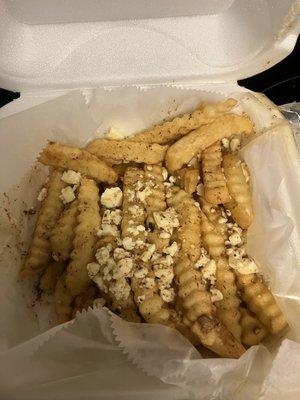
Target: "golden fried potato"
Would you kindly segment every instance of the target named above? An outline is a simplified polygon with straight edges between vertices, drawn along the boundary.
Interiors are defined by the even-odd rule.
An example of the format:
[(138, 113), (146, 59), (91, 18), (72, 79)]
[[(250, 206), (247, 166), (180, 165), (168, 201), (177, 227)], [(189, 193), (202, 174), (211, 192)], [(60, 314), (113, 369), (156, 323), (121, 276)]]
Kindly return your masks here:
[(67, 260), (70, 256), (73, 247), (74, 231), (77, 224), (78, 205), (78, 201), (75, 200), (69, 204), (62, 213), (57, 222), (51, 233), (50, 240), (53, 258), (58, 261), (63, 261)]
[(66, 185), (61, 179), (63, 173), (59, 170), (53, 170), (50, 174), (48, 182), (46, 185), (47, 191), (47, 196), (43, 201), (38, 215), (34, 232), (31, 244), (29, 248), (27, 256), (21, 270), (20, 275), (25, 276), (37, 274), (47, 267), (51, 259), (51, 248), (49, 239), (51, 232), (57, 221), (64, 207), (62, 200), (60, 198), (61, 191)]
[(187, 255), (194, 263), (200, 258), (201, 236), (201, 228), (200, 211), (196, 205), (191, 195), (176, 186), (173, 186), (167, 190), (167, 203), (169, 207), (173, 207), (179, 214), (180, 228), (177, 233), (177, 235), (181, 245), (181, 249), (182, 253)]
[(172, 173), (181, 168), (186, 164), (194, 157), (198, 154), (201, 154), (205, 149), (223, 138), (241, 134), (250, 134), (253, 129), (253, 125), (251, 121), (248, 117), (234, 114), (226, 114), (216, 118), (214, 121), (195, 130), (180, 139), (168, 148), (166, 156), (166, 165), (168, 170)]
[(273, 295), (263, 282), (261, 277), (256, 274), (251, 274), (243, 275), (237, 272), (237, 283), (240, 290), (243, 301), (246, 303), (250, 311), (254, 313), (258, 319), (272, 334), (276, 334), (281, 331), (287, 326), (287, 322), (283, 314), (277, 304)]
[(248, 346), (258, 345), (267, 335), (267, 329), (261, 324), (259, 320), (249, 313), (248, 309), (242, 308), (240, 310), (241, 316), (240, 323), (242, 331), (242, 335), (241, 337), (242, 343)]
[(222, 169), (222, 155), (220, 141), (213, 144), (205, 149), (202, 153), (202, 173), (204, 185), (204, 196), (207, 201), (214, 205), (228, 203), (231, 199), (226, 183), (224, 173)]
[(132, 161), (138, 163), (155, 164), (159, 164), (164, 160), (165, 156), (168, 146), (162, 146), (158, 144), (152, 144), (140, 142), (128, 141), (121, 141), (101, 139), (96, 139), (87, 146), (87, 151), (93, 154), (98, 157), (102, 158), (108, 158), (112, 160), (121, 161), (125, 163)]
[[(213, 105), (204, 105), (199, 109), (189, 114), (185, 114), (180, 117), (177, 117), (172, 120), (159, 125), (157, 125), (148, 130), (137, 134), (133, 136), (133, 140), (139, 142), (166, 144), (169, 142), (177, 140), (191, 131), (203, 125), (210, 123), (219, 115), (230, 111), (237, 103), (235, 99), (229, 99), (224, 102)], [(131, 136), (128, 140), (132, 140)]]
[(95, 156), (84, 150), (74, 147), (67, 146), (57, 143), (50, 143), (43, 149), (37, 160), (46, 165), (73, 170), (81, 173), (100, 182), (105, 182), (109, 184), (113, 184), (117, 181), (118, 177), (117, 173), (108, 165), (104, 161), (99, 159)]
[(66, 283), (71, 293), (75, 296), (86, 290), (90, 284), (90, 280), (88, 276), (86, 266), (93, 258), (95, 245), (97, 240), (96, 232), (100, 225), (101, 219), (99, 209), (99, 191), (95, 182), (91, 179), (83, 178), (79, 189), (78, 200), (78, 210), (77, 225), (75, 229), (75, 234), (73, 242), (73, 250), (71, 254), (71, 261), (67, 269)]
[(243, 169), (241, 161), (236, 154), (230, 154), (224, 155), (223, 162), (224, 172), (226, 179), (228, 189), (230, 194), (233, 200), (225, 204), (225, 207), (231, 212), (232, 216), (236, 223), (244, 229), (246, 229), (251, 225), (253, 218), (253, 211), (251, 194), (249, 185), (246, 180)]
[(201, 220), (202, 236), (204, 245), (210, 256), (216, 260), (225, 253), (225, 243), (226, 237), (218, 227), (218, 223), (215, 224), (209, 221), (209, 220), (204, 212), (201, 212)]
[(241, 333), (240, 318), (241, 316), (239, 307), (240, 305), (240, 300), (237, 294), (237, 288), (235, 280), (235, 276), (234, 272), (230, 270), (227, 260), (224, 258), (220, 258), (217, 263), (216, 284), (216, 288), (223, 294), (223, 299), (215, 302), (217, 309), (217, 315), (221, 322), (222, 322), (238, 341), (241, 341)]

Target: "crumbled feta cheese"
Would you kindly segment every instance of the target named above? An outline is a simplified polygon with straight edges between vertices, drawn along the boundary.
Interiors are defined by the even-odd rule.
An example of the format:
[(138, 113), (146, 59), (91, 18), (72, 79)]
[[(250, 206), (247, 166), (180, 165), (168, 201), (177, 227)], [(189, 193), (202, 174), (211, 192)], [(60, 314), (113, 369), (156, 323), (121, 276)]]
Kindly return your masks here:
[(211, 213), (215, 213), (216, 211), (216, 209), (212, 207), (211, 206), (210, 211)]
[(136, 226), (127, 228), (127, 232), (131, 233), (134, 236), (138, 236), (141, 232), (145, 232), (146, 229), (145, 228), (143, 225), (138, 225)]
[(145, 301), (145, 295), (139, 295), (141, 296), (137, 296), (137, 303), (140, 304)]
[(168, 303), (174, 301), (175, 297), (175, 292), (173, 288), (164, 288), (160, 290), (160, 295), (163, 301), (167, 302)]
[(74, 170), (66, 170), (68, 171), (64, 171), (62, 175), (61, 180), (67, 183), (68, 184), (73, 185), (77, 185), (80, 183), (81, 177), (81, 173), (73, 171)]
[(113, 253), (113, 256), (116, 261), (118, 261), (122, 259), (130, 256), (130, 253), (129, 252), (124, 250), (122, 247), (119, 247), (115, 249)]
[(132, 258), (124, 258), (120, 260), (119, 260), (117, 264), (116, 263), (116, 268), (114, 268), (113, 274), (113, 278), (116, 279), (124, 277), (130, 277), (133, 267), (133, 262)]
[(105, 265), (110, 257), (110, 252), (109, 248), (105, 247), (100, 247), (96, 252), (95, 257), (97, 261), (100, 265)]
[(200, 205), (199, 202), (194, 202), (194, 205), (199, 209), (200, 209)]
[(249, 258), (245, 258), (235, 257), (233, 254), (228, 257), (229, 266), (234, 269), (236, 270), (243, 275), (257, 273), (258, 271), (258, 267), (254, 261)]
[(148, 268), (144, 267), (142, 267), (140, 268), (135, 270), (134, 275), (135, 278), (140, 279), (145, 278), (148, 274)]
[(155, 276), (159, 279), (159, 285), (161, 286), (168, 287), (172, 283), (174, 276), (174, 272), (172, 267), (170, 266), (164, 265), (160, 265), (158, 264), (153, 266)]
[(178, 250), (178, 246), (177, 242), (174, 241), (170, 246), (163, 249), (163, 253), (171, 255), (173, 257), (176, 253)]
[(135, 246), (135, 243), (132, 238), (128, 237), (125, 237), (122, 241), (123, 247), (127, 250), (133, 250)]
[(140, 247), (144, 247), (145, 243), (143, 240), (139, 239), (138, 238), (135, 242), (135, 245), (138, 249)]
[(179, 222), (177, 213), (176, 213), (175, 209), (170, 207), (167, 210), (159, 212), (154, 212), (153, 215), (156, 224), (158, 228), (160, 228), (165, 231), (169, 233), (172, 233), (174, 228), (179, 226)]
[(240, 236), (237, 232), (235, 232), (231, 234), (228, 238), (229, 243), (233, 246), (235, 246), (243, 242), (242, 241), (242, 240)]
[(202, 198), (204, 195), (204, 185), (201, 183), (199, 183), (196, 188), (196, 191), (197, 195), (201, 196)]
[(216, 280), (216, 264), (214, 260), (210, 260), (207, 264), (205, 264), (201, 271), (203, 279), (208, 280), (209, 280), (212, 285), (214, 285)]
[(130, 286), (126, 280), (126, 278), (122, 278), (124, 279), (119, 279), (111, 284), (110, 288), (110, 292), (113, 294), (117, 301), (124, 300), (128, 299), (129, 296), (131, 291), (131, 287)]
[(235, 137), (231, 139), (230, 144), (230, 149), (233, 153), (234, 152), (240, 148), (241, 143), (240, 138), (236, 137)]
[(95, 307), (101, 307), (105, 306), (106, 302), (104, 298), (96, 298), (95, 300), (94, 298), (93, 305)]
[(75, 199), (75, 195), (72, 187), (71, 186), (67, 186), (61, 190), (60, 198), (64, 204), (70, 203), (71, 202)]
[(106, 224), (102, 224), (102, 228), (97, 231), (97, 236), (101, 237), (109, 235), (111, 235), (115, 237), (119, 237), (120, 233), (117, 226), (115, 225)]
[(207, 254), (203, 252), (200, 256), (198, 260), (197, 261), (194, 266), (195, 268), (199, 268), (205, 266), (210, 260), (210, 259), (207, 255)]
[(103, 193), (101, 196), (101, 204), (107, 208), (111, 208), (120, 207), (122, 203), (123, 194), (120, 188), (118, 187), (114, 187), (110, 188), (107, 188)]
[(147, 165), (146, 168), (148, 171), (152, 171), (153, 167), (151, 165)]
[(141, 260), (145, 262), (148, 262), (150, 260), (156, 249), (156, 248), (155, 244), (150, 244), (147, 249), (141, 256)]
[(139, 205), (133, 205), (128, 207), (128, 210), (133, 216), (137, 217), (142, 215), (143, 213), (143, 208), (138, 206)]
[(176, 180), (177, 179), (173, 176), (170, 176), (169, 178), (169, 182), (173, 184), (175, 184)]
[(229, 220), (227, 218), (221, 217), (218, 219), (218, 223), (220, 224), (224, 224)]
[(102, 224), (111, 224), (118, 225), (121, 223), (122, 217), (122, 212), (120, 209), (117, 209), (113, 210), (105, 210), (102, 219)]
[(167, 266), (169, 266), (173, 265), (174, 261), (171, 255), (167, 255), (165, 258), (165, 262)]
[(223, 296), (222, 292), (215, 288), (211, 288), (210, 290), (211, 296), (211, 300), (214, 304), (214, 302), (223, 300)]
[(159, 236), (161, 239), (169, 239), (171, 237), (170, 233), (164, 231), (160, 233)]
[(116, 128), (115, 127), (111, 127), (109, 131), (105, 134), (105, 139), (112, 140), (120, 140), (124, 139), (124, 135)]
[(92, 279), (98, 274), (100, 270), (100, 266), (99, 264), (95, 262), (90, 262), (92, 263), (88, 263), (87, 266), (88, 276)]
[(137, 198), (143, 203), (145, 203), (147, 197), (149, 197), (151, 195), (152, 191), (150, 187), (146, 187), (145, 189), (141, 191), (137, 191), (136, 194)]
[(141, 282), (140, 286), (143, 287), (148, 288), (146, 289), (151, 289), (155, 287), (155, 282), (154, 278), (146, 277), (141, 281)]
[[(173, 186), (173, 184), (169, 182), (165, 182), (163, 183), (164, 185), (167, 189)], [(170, 198), (172, 194), (167, 192), (166, 197), (169, 198)]]
[(221, 140), (222, 146), (226, 149), (230, 148), (229, 147), (229, 140), (228, 138), (224, 138)]
[(166, 181), (168, 177), (168, 172), (166, 168), (164, 166), (162, 169), (162, 176), (164, 181)]
[(47, 188), (43, 187), (45, 188), (42, 188), (37, 197), (37, 200), (41, 202), (47, 197), (48, 192)]

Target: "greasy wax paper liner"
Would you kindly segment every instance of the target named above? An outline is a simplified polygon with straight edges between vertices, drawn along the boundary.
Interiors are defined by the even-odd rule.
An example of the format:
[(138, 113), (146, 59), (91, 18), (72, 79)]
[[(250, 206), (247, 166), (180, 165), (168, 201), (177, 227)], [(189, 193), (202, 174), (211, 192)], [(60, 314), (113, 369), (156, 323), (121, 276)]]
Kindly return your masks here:
[(257, 137), (242, 148), (241, 154), (248, 164), (252, 175), (255, 219), (248, 233), (248, 253), (256, 259), (270, 283), (273, 291), (291, 326), (281, 337), (269, 339), (263, 345), (252, 347), (238, 360), (213, 358), (203, 359), (190, 343), (176, 331), (164, 326), (126, 323), (106, 309), (92, 309), (76, 316), (75, 320), (55, 328), (52, 298), (37, 299), (34, 278), (22, 283), (17, 276), (34, 224), (37, 193), (45, 178), (48, 169), (35, 163), (36, 156), (48, 139), (81, 146), (93, 137), (100, 136), (112, 125), (127, 135), (170, 117), (194, 109), (202, 100), (215, 101), (224, 99), (226, 94), (201, 90), (187, 90), (168, 87), (161, 87), (145, 91), (135, 88), (123, 88), (110, 91), (96, 90), (83, 93), (77, 91), (25, 111), (0, 120), (1, 155), (0, 160), (0, 193), (0, 262), (1, 278), (0, 285), (0, 393), (2, 399), (80, 399), (88, 393), (89, 398), (151, 399), (155, 396), (165, 399), (254, 399), (298, 399), (300, 394), (300, 322), (298, 317), (300, 308), (300, 252), (299, 247), (300, 211), (298, 205), (300, 194), (300, 158), (290, 126), (274, 105), (261, 95), (240, 91), (234, 96), (240, 100), (236, 112), (246, 111), (255, 122)]

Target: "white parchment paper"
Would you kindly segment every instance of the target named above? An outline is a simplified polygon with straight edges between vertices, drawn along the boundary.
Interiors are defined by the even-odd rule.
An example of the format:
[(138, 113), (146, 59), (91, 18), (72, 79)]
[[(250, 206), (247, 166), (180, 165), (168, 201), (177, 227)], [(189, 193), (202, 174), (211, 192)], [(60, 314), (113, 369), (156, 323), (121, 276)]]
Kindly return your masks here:
[(94, 309), (77, 316), (75, 321), (56, 327), (51, 298), (37, 300), (33, 290), (34, 280), (19, 282), (18, 271), (33, 228), (35, 216), (30, 210), (36, 208), (36, 197), (48, 169), (34, 164), (37, 154), (49, 139), (82, 146), (92, 138), (100, 135), (112, 126), (129, 135), (164, 119), (193, 109), (202, 101), (216, 101), (224, 98), (224, 94), (206, 91), (169, 88), (164, 87), (145, 91), (133, 88), (125, 88), (112, 91), (94, 90), (85, 93), (73, 92), (63, 97), (0, 120), (0, 272), (0, 399), (116, 399), (149, 399), (155, 397), (163, 399), (276, 399), (295, 400), (300, 397), (300, 324), (299, 320), (300, 302), (300, 209), (300, 158), (289, 126), (274, 106), (262, 96), (247, 92), (238, 94), (239, 104), (237, 112), (242, 109), (249, 113), (256, 125), (257, 137), (241, 151), (252, 173), (255, 219), (249, 231), (248, 251), (257, 261), (270, 280), (272, 288), (290, 324), (290, 329), (280, 338), (276, 338), (249, 350), (238, 360), (220, 359), (202, 359), (198, 352), (178, 332), (163, 326), (126, 323), (106, 309)]

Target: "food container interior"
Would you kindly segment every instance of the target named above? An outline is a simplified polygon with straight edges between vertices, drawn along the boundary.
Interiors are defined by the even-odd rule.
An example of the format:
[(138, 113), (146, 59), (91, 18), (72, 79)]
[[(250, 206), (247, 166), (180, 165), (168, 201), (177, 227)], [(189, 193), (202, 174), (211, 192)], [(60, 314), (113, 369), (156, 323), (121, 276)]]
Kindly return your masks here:
[(0, 62), (0, 86), (12, 90), (17, 90), (23, 93), (79, 88), (136, 84), (158, 85), (165, 83), (185, 83), (199, 85), (215, 83), (234, 82), (241, 78), (245, 78), (268, 68), (282, 59), (292, 51), (299, 29), (298, 8), (297, 3), (291, 0), (274, 1), (270, 0), (239, 0), (199, 1), (191, 0), (183, 1), (157, 0), (148, 1), (126, 0), (88, 0), (40, 2), (35, 0), (0, 0), (0, 52), (2, 56)]

